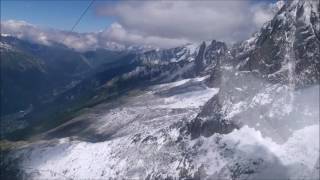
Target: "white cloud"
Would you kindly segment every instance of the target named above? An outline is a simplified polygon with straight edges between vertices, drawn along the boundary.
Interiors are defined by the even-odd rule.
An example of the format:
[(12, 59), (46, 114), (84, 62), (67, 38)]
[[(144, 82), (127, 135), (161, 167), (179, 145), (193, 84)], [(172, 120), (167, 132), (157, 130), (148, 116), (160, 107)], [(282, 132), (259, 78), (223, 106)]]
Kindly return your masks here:
[(43, 32), (35, 26), (24, 21), (21, 21), (10, 20), (2, 22), (1, 23), (1, 32), (4, 33), (8, 34), (13, 35), (19, 38), (24, 39), (30, 40), (41, 43), (42, 44), (49, 44), (48, 40), (44, 32)]
[(132, 33), (128, 33), (120, 24), (114, 23), (109, 27), (103, 31), (95, 33), (83, 33), (69, 32), (52, 29), (44, 29), (28, 23), (24, 21), (12, 20), (1, 22), (1, 33), (6, 34), (34, 42), (42, 44), (49, 45), (54, 42), (63, 44), (67, 46), (76, 50), (81, 51), (91, 50), (99, 48), (116, 49), (124, 49), (125, 47), (134, 46), (157, 47), (164, 48), (177, 46), (182, 44), (186, 44), (188, 41), (184, 39), (175, 39), (165, 38), (154, 36), (149, 36), (145, 37), (141, 35)]
[(121, 44), (129, 45), (131, 44), (135, 44), (154, 47), (158, 47), (162, 48), (178, 46), (179, 45), (188, 43), (189, 42), (185, 39), (181, 38), (180, 39), (176, 38), (169, 38), (157, 36), (144, 36), (140, 34), (131, 33), (124, 29), (123, 26), (118, 23), (113, 23), (111, 26), (101, 33), (101, 37), (104, 37), (101, 39), (107, 39), (111, 41), (118, 42)]
[(69, 32), (52, 29), (44, 29), (28, 23), (24, 21), (14, 20), (9, 20), (7, 21), (1, 22), (1, 29), (2, 33), (17, 37), (23, 39), (42, 44), (49, 45), (53, 43), (60, 43), (66, 45), (66, 46), (77, 50), (82, 51), (99, 48), (104, 48), (104, 46), (100, 46), (100, 41), (104, 41), (98, 38), (98, 33), (83, 33)]
[(108, 4), (97, 9), (97, 14), (104, 16), (111, 16), (115, 17), (122, 28), (121, 31), (126, 31), (126, 34), (121, 34), (121, 38), (134, 35), (145, 37), (155, 37), (173, 40), (195, 41), (210, 40), (215, 39), (230, 42), (241, 40), (246, 38), (256, 30), (264, 23), (273, 17), (274, 11), (270, 10), (273, 6), (262, 3), (255, 4), (249, 0), (230, 0), (226, 1), (126, 1), (113, 4)]
[(84, 33), (69, 32), (52, 29), (44, 29), (28, 23), (24, 21), (12, 20), (1, 22), (1, 29), (2, 33), (9, 34), (16, 37), (47, 45), (53, 42), (61, 43), (71, 48), (82, 51), (99, 48), (106, 48), (119, 49), (130, 46), (139, 46), (168, 48), (173, 47), (190, 42), (195, 42), (214, 39), (225, 41), (230, 43), (244, 39), (248, 37), (264, 23), (272, 18), (278, 6), (271, 4), (262, 3), (254, 4), (249, 0), (230, 0), (226, 1), (122, 1), (111, 5), (98, 7), (97, 14), (105, 16), (114, 16), (116, 20), (111, 26), (100, 32)]
[(259, 4), (255, 6), (254, 5), (252, 9), (253, 17), (253, 22), (258, 26), (256, 27), (261, 27), (264, 23), (272, 19), (275, 13), (279, 11), (284, 4), (284, 1), (279, 1), (273, 4)]
[(19, 38), (42, 44), (49, 45), (54, 42), (63, 44), (71, 48), (82, 51), (82, 50), (93, 49), (97, 48), (97, 37), (95, 33), (88, 33), (82, 34), (62, 31), (51, 29), (44, 29), (28, 23), (24, 21), (12, 20), (1, 22), (1, 29), (2, 33), (8, 34)]

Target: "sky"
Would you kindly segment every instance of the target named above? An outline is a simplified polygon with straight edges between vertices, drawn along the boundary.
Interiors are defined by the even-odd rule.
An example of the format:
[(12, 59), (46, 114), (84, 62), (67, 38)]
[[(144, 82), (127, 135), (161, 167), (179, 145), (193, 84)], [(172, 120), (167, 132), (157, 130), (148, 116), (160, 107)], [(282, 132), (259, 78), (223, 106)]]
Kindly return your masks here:
[(274, 0), (223, 0), (201, 1), (141, 1), (96, 0), (72, 33), (67, 33), (79, 17), (86, 7), (90, 4), (90, 0), (72, 0), (68, 1), (62, 0), (20, 0), (1, 0), (1, 33), (9, 34), (21, 38), (45, 44), (50, 44), (50, 41), (57, 41), (73, 48), (80, 50), (99, 48), (114, 46), (121, 47), (133, 45), (138, 45), (164, 48), (177, 46), (183, 44), (215, 39), (231, 43), (239, 41), (249, 37), (252, 33), (256, 31), (266, 22), (271, 19), (276, 11), (278, 3)]
[[(72, 26), (76, 21), (84, 10), (90, 4), (90, 0), (26, 0), (1, 0), (1, 21), (9, 20), (13, 19), (18, 20), (23, 20), (38, 26), (49, 27), (55, 28), (63, 30), (70, 30)], [(74, 31), (81, 32), (89, 32), (98, 31), (103, 29), (109, 26), (114, 21), (112, 17), (102, 17), (96, 15), (95, 10), (99, 5), (108, 3), (101, 1), (95, 1), (93, 5), (89, 10)], [(113, 3), (111, 0), (109, 3)]]

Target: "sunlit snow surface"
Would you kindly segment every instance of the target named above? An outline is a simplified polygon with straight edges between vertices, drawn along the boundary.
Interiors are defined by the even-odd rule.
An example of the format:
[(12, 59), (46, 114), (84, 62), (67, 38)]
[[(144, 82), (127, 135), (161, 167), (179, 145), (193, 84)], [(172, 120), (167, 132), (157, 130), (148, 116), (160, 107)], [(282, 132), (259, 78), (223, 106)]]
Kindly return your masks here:
[(208, 169), (207, 174), (213, 178), (224, 178), (231, 174), (230, 170), (238, 170), (238, 174), (237, 179), (304, 179), (315, 179), (318, 177), (315, 171), (319, 155), (319, 125), (313, 125), (294, 132), (293, 136), (288, 139), (288, 141), (281, 145), (276, 143), (267, 137), (263, 137), (260, 132), (253, 128), (246, 126), (242, 127), (240, 130), (236, 130), (229, 134), (223, 136), (215, 135), (208, 138), (201, 138), (193, 142), (193, 147), (198, 146), (201, 148), (197, 148), (198, 155), (194, 158), (197, 163)]
[[(127, 179), (135, 179), (175, 177), (177, 178), (198, 176), (202, 179), (259, 179), (263, 177), (271, 179), (319, 179), (319, 122), (314, 122), (295, 130), (282, 142), (275, 141), (261, 132), (258, 127), (245, 125), (241, 128), (225, 135), (215, 134), (207, 138), (201, 137), (193, 140), (180, 134), (180, 128), (196, 116), (200, 108), (212, 97), (218, 93), (219, 89), (207, 87), (203, 82), (205, 78), (195, 78), (154, 86), (142, 93), (130, 96), (117, 105), (110, 108), (109, 104), (100, 105), (89, 110), (87, 112), (54, 130), (50, 133), (58, 132), (65, 133), (77, 138), (60, 138), (46, 142), (40, 142), (29, 145), (16, 152), (12, 157), (21, 157), (20, 167), (25, 171), (25, 177), (32, 179), (70, 178), (75, 179), (104, 179), (108, 178)], [(265, 89), (256, 94), (248, 101), (243, 104), (234, 104), (227, 116), (231, 119), (239, 113), (259, 105), (269, 104), (268, 95), (275, 95)], [(77, 124), (77, 122), (87, 122), (82, 129), (64, 128), (73, 123)], [(311, 113), (310, 117), (319, 116), (319, 112), (314, 112), (313, 107), (307, 110), (307, 106), (303, 106), (306, 113)], [(91, 134), (98, 137), (95, 142), (80, 139)], [(272, 106), (266, 113), (272, 112)], [(310, 91), (318, 91), (318, 87)], [(315, 102), (316, 99), (307, 99)], [(243, 89), (238, 87), (236, 91)], [(277, 89), (280, 87), (270, 87)]]

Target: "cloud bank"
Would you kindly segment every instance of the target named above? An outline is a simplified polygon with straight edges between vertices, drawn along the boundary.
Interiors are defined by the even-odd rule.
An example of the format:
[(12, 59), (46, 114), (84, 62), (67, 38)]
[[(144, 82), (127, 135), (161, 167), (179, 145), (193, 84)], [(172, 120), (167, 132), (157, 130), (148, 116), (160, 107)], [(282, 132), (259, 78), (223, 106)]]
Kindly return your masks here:
[(102, 42), (101, 43), (98, 37), (98, 33), (81, 33), (62, 31), (54, 29), (44, 29), (28, 23), (24, 21), (14, 20), (10, 20), (1, 22), (1, 33), (7, 34), (22, 39), (31, 41), (37, 43), (48, 45), (52, 44), (54, 42), (63, 44), (71, 48), (81, 51), (89, 50), (99, 48), (108, 48), (102, 43), (104, 40), (101, 39)]
[(250, 0), (206, 1), (201, 1), (125, 1), (121, 3), (113, 4), (107, 4), (97, 9), (97, 14), (103, 16), (110, 16), (116, 18), (119, 24), (126, 30), (128, 36), (133, 35), (137, 35), (145, 37), (155, 37), (170, 40), (173, 42), (213, 40), (214, 39), (229, 42), (233, 42), (242, 40), (248, 37), (255, 31), (272, 18), (279, 7), (283, 5), (282, 1), (274, 4), (265, 2), (255, 3)]
[(7, 34), (35, 42), (48, 45), (53, 42), (61, 43), (71, 48), (82, 51), (99, 48), (116, 49), (123, 49), (132, 46), (139, 46), (163, 48), (168, 48), (191, 42), (196, 42), (215, 39), (231, 43), (248, 38), (252, 33), (258, 30), (263, 24), (271, 19), (275, 13), (283, 4), (282, 2), (274, 4), (258, 3), (254, 3), (249, 0), (232, 0), (228, 1), (123, 1), (115, 3), (106, 2), (101, 6), (97, 7), (96, 12), (98, 16), (105, 16), (114, 17), (117, 21), (101, 32), (83, 33), (69, 32), (52, 29), (46, 29), (35, 26), (24, 21), (10, 20), (1, 22), (1, 32)]

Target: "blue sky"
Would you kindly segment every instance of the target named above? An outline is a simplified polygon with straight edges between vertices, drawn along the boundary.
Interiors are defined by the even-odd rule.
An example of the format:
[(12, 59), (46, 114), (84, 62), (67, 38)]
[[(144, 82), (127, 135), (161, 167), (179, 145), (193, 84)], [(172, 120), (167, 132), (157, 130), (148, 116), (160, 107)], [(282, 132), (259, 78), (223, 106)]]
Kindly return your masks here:
[[(13, 19), (16, 20), (23, 20), (29, 23), (40, 26), (45, 27), (51, 27), (63, 30), (70, 30), (72, 26), (90, 2), (89, 0), (58, 0), (54, 1), (50, 0), (1, 0), (1, 21)], [(89, 10), (80, 23), (76, 28), (75, 31), (80, 32), (89, 32), (102, 30), (109, 26), (115, 20), (110, 17), (105, 17), (97, 16), (95, 12), (96, 7), (107, 3), (100, 1), (96, 1), (93, 5)], [(113, 3), (112, 1), (108, 1), (108, 3)]]

